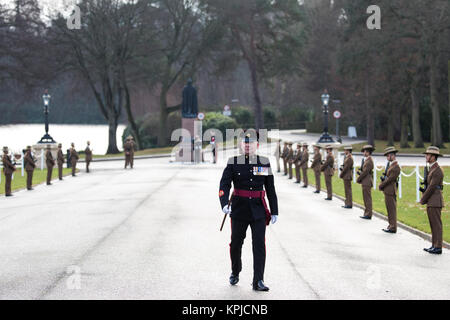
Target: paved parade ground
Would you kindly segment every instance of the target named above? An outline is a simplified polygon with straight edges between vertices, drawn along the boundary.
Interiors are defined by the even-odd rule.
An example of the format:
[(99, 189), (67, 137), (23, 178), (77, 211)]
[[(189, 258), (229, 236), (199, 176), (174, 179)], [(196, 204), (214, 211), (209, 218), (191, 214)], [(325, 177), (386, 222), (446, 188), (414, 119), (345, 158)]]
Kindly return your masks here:
[(229, 256), (230, 224), (228, 219), (223, 231), (218, 232), (223, 216), (218, 200), (219, 182), (225, 163), (193, 165), (170, 163), (168, 158), (136, 160), (134, 170), (123, 170), (123, 162), (93, 162), (91, 174), (82, 173), (74, 178), (68, 177), (49, 186), (39, 185), (33, 192), (19, 191), (11, 198), (0, 198), (0, 299), (274, 299), (450, 299), (450, 251), (443, 248), (443, 255), (431, 255), (423, 251), (430, 243), (402, 229), (396, 234), (387, 234), (381, 231), (388, 223), (375, 217), (370, 221), (360, 219), (361, 209), (343, 210), (341, 200), (324, 201), (325, 193), (313, 194), (313, 188), (303, 189), (280, 174), (276, 174), (275, 181), (279, 204), (279, 221), (268, 227), (266, 237), (267, 256), (265, 282), (271, 289), (267, 294), (251, 290), (252, 272), (251, 237), (249, 229), (243, 251), (243, 268), (238, 286), (231, 287), (227, 281), (231, 271)]

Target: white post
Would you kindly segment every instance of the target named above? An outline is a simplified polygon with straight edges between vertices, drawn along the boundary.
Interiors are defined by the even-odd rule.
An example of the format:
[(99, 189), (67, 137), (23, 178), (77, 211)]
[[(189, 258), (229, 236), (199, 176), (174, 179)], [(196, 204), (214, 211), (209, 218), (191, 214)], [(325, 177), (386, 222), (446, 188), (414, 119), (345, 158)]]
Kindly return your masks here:
[(22, 155), (21, 160), (21, 174), (23, 178), (24, 175), (24, 154), (22, 150), (21, 155)]
[(416, 165), (416, 202), (419, 202), (420, 200), (420, 193), (419, 189), (420, 185), (419, 170), (419, 165)]
[(341, 158), (341, 152), (338, 152), (337, 156), (338, 158), (337, 164), (338, 166), (338, 172), (340, 175), (341, 170), (340, 168), (341, 162), (340, 156)]
[(44, 168), (44, 152), (42, 148), (41, 150), (41, 170), (45, 169)]
[(398, 187), (399, 195), (399, 199), (403, 198), (402, 197), (402, 175), (400, 172), (399, 179), (399, 189)]

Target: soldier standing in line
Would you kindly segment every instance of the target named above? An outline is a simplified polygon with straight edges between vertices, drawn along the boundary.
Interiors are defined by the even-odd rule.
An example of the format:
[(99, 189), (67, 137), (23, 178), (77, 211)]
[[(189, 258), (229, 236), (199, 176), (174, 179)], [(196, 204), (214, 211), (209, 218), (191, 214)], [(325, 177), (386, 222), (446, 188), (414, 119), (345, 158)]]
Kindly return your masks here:
[(47, 185), (51, 185), (51, 180), (53, 168), (55, 164), (55, 161), (52, 155), (51, 150), (51, 146), (49, 145), (48, 144), (46, 148), (47, 150), (45, 156), (46, 160), (47, 172), (47, 179), (46, 183)]
[[(240, 144), (243, 154), (230, 158), (222, 176), (220, 183), (219, 197), (223, 212), (231, 216), (231, 235), (230, 252), (232, 272), (229, 281), (231, 285), (237, 285), (242, 267), (241, 255), (243, 242), (246, 236), (246, 231), (249, 225), (252, 232), (253, 260), (253, 290), (260, 291), (268, 291), (269, 289), (264, 283), (264, 274), (266, 255), (265, 237), (266, 227), (270, 222), (276, 223), (278, 215), (278, 207), (273, 175), (268, 158), (257, 155), (256, 151), (259, 146), (258, 133), (252, 134), (246, 131)], [(233, 182), (234, 189), (229, 202), (230, 190)], [(266, 192), (270, 207), (270, 212), (265, 200)]]
[(27, 146), (26, 152), (24, 156), (24, 166), (27, 173), (27, 190), (33, 190), (32, 185), (33, 173), (36, 166), (34, 157), (32, 155), (31, 150), (31, 146)]
[(332, 200), (332, 177), (334, 174), (334, 163), (333, 148), (330, 144), (325, 147), (327, 153), (327, 157), (325, 161), (322, 165), (321, 167), (321, 171), (324, 172), (325, 181), (327, 189), (327, 198), (324, 199), (327, 200)]
[(303, 174), (303, 184), (304, 182), (303, 188), (307, 188), (308, 186), (308, 178), (307, 173), (309, 156), (308, 149), (308, 145), (307, 143), (303, 143), (303, 151), (301, 159), (300, 166), (302, 170)]
[(443, 231), (442, 227), (441, 212), (444, 205), (443, 196), (442, 194), (444, 177), (444, 173), (437, 161), (439, 156), (442, 156), (438, 147), (431, 146), (424, 152), (428, 168), (428, 172), (424, 178), (425, 185), (425, 189), (420, 200), (421, 205), (427, 205), (427, 212), (432, 234), (432, 246), (428, 248), (423, 249), (431, 254), (442, 254)]
[(373, 160), (371, 156), (375, 148), (371, 145), (366, 145), (362, 148), (361, 152), (363, 152), (364, 157), (362, 160), (361, 166), (358, 178), (356, 182), (362, 185), (362, 190), (365, 209), (364, 215), (359, 218), (370, 220), (372, 217), (372, 199), (371, 192), (373, 185), (373, 179), (372, 175), (373, 175), (374, 164)]
[(132, 169), (131, 163), (132, 151), (132, 145), (131, 141), (132, 135), (128, 136), (124, 145), (125, 161), (125, 168), (124, 166), (125, 170), (129, 164), (130, 165)]
[(289, 175), (289, 179), (293, 179), (293, 168), (292, 168), (294, 160), (294, 152), (292, 147), (293, 143), (291, 142), (289, 142), (288, 145), (289, 149), (288, 154), (286, 158), (289, 166), (288, 169)]
[(316, 185), (316, 189), (313, 193), (320, 193), (321, 187), (321, 168), (322, 156), (320, 152), (320, 145), (315, 144), (317, 145), (314, 145), (314, 156), (311, 164), (311, 168), (312, 168), (314, 172)]
[(4, 146), (3, 149), (2, 164), (3, 162), (3, 172), (5, 176), (5, 195), (6, 197), (13, 196), (11, 192), (11, 187), (12, 175), (16, 168), (11, 159), (7, 152), (9, 152), (8, 147)]
[(88, 173), (90, 172), (89, 167), (90, 163), (92, 160), (92, 149), (90, 147), (90, 141), (87, 141), (87, 145), (85, 151), (86, 170), (87, 174)]
[(75, 148), (74, 143), (71, 143), (70, 156), (71, 165), (72, 171), (72, 176), (75, 177), (76, 175), (76, 166), (78, 159), (79, 161), (79, 156)]
[(281, 157), (283, 160), (284, 175), (286, 175), (288, 174), (287, 163), (287, 157), (289, 152), (288, 143), (289, 142), (284, 142), (283, 152), (282, 153)]
[(57, 157), (58, 173), (59, 180), (63, 180), (63, 169), (64, 159), (64, 155), (62, 151), (62, 145), (60, 142), (58, 145)]
[(352, 209), (352, 183), (353, 167), (354, 161), (352, 155), (352, 148), (353, 147), (349, 146), (344, 147), (345, 157), (344, 161), (340, 175), (340, 178), (343, 179), (345, 192), (345, 205), (341, 207), (348, 209)]
[(301, 180), (301, 168), (300, 166), (302, 154), (301, 149), (301, 144), (299, 143), (297, 143), (297, 149), (294, 156), (294, 162), (296, 174), (296, 183), (300, 184)]
[(381, 229), (385, 232), (390, 233), (397, 233), (397, 198), (396, 200), (398, 179), (401, 169), (396, 159), (396, 154), (398, 151), (393, 147), (389, 147), (385, 149), (384, 155), (387, 157), (387, 163), (386, 168), (384, 174), (380, 177), (382, 181), (379, 186), (379, 190), (384, 193), (386, 209), (387, 209), (389, 226), (385, 229)]

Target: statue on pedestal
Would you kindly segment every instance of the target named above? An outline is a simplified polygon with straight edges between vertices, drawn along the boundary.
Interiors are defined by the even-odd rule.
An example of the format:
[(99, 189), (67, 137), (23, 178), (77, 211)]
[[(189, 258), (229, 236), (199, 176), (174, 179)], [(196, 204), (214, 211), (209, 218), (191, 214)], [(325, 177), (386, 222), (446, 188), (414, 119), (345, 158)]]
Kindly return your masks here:
[(182, 94), (182, 118), (197, 118), (198, 114), (198, 107), (197, 92), (195, 88), (193, 87), (192, 83), (193, 83), (192, 79), (189, 79), (186, 86), (184, 88)]

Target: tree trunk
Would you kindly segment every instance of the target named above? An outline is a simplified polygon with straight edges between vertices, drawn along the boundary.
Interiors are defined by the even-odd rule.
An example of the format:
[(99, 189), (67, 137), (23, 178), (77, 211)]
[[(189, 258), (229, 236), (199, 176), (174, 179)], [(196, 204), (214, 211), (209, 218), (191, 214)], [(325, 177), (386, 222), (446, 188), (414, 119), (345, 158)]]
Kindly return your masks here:
[(127, 113), (127, 117), (131, 128), (131, 131), (135, 139), (137, 146), (138, 149), (142, 149), (141, 141), (139, 133), (139, 129), (134, 119), (134, 117), (131, 110), (131, 101), (128, 87), (125, 83), (124, 85), (125, 97), (125, 108)]
[(417, 89), (418, 83), (414, 80), (411, 86), (410, 91), (412, 107), (412, 126), (414, 145), (415, 148), (423, 148), (424, 146), (421, 128), (420, 121), (420, 108), (418, 99), (417, 94)]
[(166, 146), (167, 142), (167, 121), (168, 117), (167, 106), (167, 90), (164, 86), (161, 90), (160, 99), (160, 106), (159, 125), (158, 146), (161, 147)]
[(255, 113), (255, 128), (256, 130), (263, 129), (264, 127), (264, 120), (262, 107), (259, 89), (259, 86), (257, 72), (256, 68), (253, 63), (254, 62), (248, 61), (248, 65), (250, 70), (253, 93), (255, 106), (254, 105)]
[(439, 147), (443, 147), (442, 132), (441, 124), (440, 120), (438, 88), (439, 84), (438, 75), (439, 75), (438, 64), (438, 55), (434, 53), (430, 53), (430, 94), (431, 100), (432, 122), (431, 141), (432, 145)]
[(108, 108), (109, 112), (108, 111), (109, 115), (108, 122), (109, 128), (108, 133), (109, 131), (108, 140), (108, 145), (107, 154), (115, 154), (119, 153), (119, 151), (117, 145), (117, 140), (116, 136), (118, 123), (117, 124), (117, 119), (114, 113), (111, 109), (111, 107)]
[(375, 147), (374, 130), (374, 122), (371, 105), (370, 106), (369, 89), (369, 81), (368, 74), (366, 74), (365, 81), (365, 90), (366, 110), (367, 130), (367, 136), (368, 144), (369, 144)]
[(402, 110), (401, 115), (401, 132), (400, 147), (403, 148), (410, 148), (409, 144), (408, 143), (408, 134), (409, 122), (409, 118), (407, 110)]

